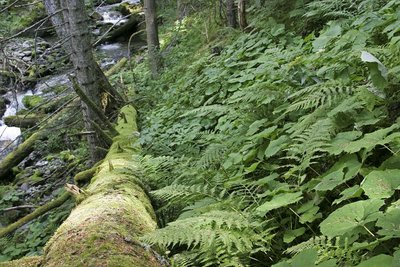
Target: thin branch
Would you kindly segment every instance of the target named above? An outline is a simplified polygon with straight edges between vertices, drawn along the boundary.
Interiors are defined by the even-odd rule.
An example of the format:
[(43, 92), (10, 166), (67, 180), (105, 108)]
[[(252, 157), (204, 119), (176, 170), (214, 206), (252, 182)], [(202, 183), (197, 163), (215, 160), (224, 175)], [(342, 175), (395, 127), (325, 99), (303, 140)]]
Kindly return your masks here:
[(53, 14), (49, 15), (46, 17), (42, 19), (30, 26), (11, 36), (1, 40), (0, 39), (0, 43), (3, 43), (14, 38), (19, 36), (20, 35), (37, 26), (41, 24), (45, 21), (46, 21), (52, 17), (56, 15), (63, 10), (58, 10)]
[(7, 10), (14, 6), (14, 5), (20, 1), (21, 0), (16, 0), (10, 4), (1, 10), (0, 9), (0, 13), (2, 13)]
[(13, 211), (11, 210), (27, 209), (35, 208), (38, 206), (34, 205), (19, 205), (21, 206), (17, 206), (6, 208), (3, 209), (2, 212)]

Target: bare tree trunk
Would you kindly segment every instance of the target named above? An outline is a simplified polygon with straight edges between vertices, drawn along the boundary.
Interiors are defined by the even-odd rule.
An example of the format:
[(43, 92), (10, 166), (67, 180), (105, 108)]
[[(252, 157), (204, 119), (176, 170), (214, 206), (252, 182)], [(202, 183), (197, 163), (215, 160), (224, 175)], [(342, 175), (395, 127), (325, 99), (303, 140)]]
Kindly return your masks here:
[[(69, 33), (67, 33), (65, 27), (65, 23), (60, 2), (59, 0), (44, 0), (44, 2), (45, 8), (48, 14), (48, 15), (52, 15), (50, 19), (53, 25), (58, 36), (66, 39), (69, 38)], [(70, 51), (69, 43), (65, 41), (64, 46), (68, 52), (69, 51)]]
[(238, 0), (238, 13), (239, 25), (242, 30), (243, 30), (248, 26), (246, 18), (246, 0)]
[[(92, 51), (91, 34), (88, 26), (89, 20), (86, 11), (84, 1), (80, 0), (45, 0), (45, 5), (49, 14), (53, 14), (57, 11), (62, 10), (59, 14), (52, 16), (52, 22), (60, 39), (66, 39), (65, 46), (66, 51), (70, 54), (70, 58), (75, 70), (75, 76), (82, 90), (98, 107), (102, 107), (105, 113), (115, 108), (117, 96), (113, 100), (111, 97), (115, 92), (104, 75), (94, 58)], [(97, 134), (87, 135), (92, 162), (96, 162), (103, 158), (104, 152), (100, 148), (106, 145), (102, 142)], [(86, 103), (82, 103), (82, 108), (84, 116), (85, 128), (92, 133), (97, 131), (90, 121), (96, 121), (99, 125), (103, 125), (101, 119), (90, 109)]]
[(233, 0), (228, 0), (226, 1), (227, 19), (227, 23), (229, 27), (235, 28), (237, 27), (236, 10), (235, 1)]
[(150, 67), (153, 77), (158, 76), (161, 66), (161, 60), (159, 52), (159, 46), (158, 29), (157, 25), (156, 6), (155, 0), (144, 0), (144, 7), (146, 26), (147, 37), (148, 53)]

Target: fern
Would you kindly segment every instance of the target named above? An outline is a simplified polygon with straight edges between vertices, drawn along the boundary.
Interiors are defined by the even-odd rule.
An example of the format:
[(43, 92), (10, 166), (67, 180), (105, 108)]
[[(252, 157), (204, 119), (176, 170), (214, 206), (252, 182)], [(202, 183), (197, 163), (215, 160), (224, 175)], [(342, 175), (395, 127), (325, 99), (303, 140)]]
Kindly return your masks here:
[(226, 150), (227, 150), (224, 144), (214, 144), (216, 143), (209, 145), (206, 149), (202, 154), (201, 158), (197, 161), (197, 165), (202, 168), (206, 169), (215, 165), (220, 162)]
[(261, 224), (252, 221), (247, 214), (229, 211), (212, 211), (198, 216), (180, 220), (171, 223), (166, 227), (144, 236), (143, 240), (148, 243), (171, 247), (185, 245), (189, 248), (199, 250), (199, 253), (208, 255), (201, 261), (205, 264), (211, 259), (218, 260), (218, 262), (223, 262), (229, 259), (229, 261), (235, 260), (235, 256), (247, 261), (247, 257), (253, 252), (255, 246), (265, 251), (269, 250), (271, 234), (260, 231)]
[(315, 109), (321, 106), (326, 105), (331, 106), (335, 99), (344, 96), (351, 95), (353, 91), (351, 87), (335, 84), (337, 83), (320, 83), (315, 85), (307, 87), (289, 96), (288, 99), (293, 99), (295, 100), (286, 111), (287, 113), (299, 110)]

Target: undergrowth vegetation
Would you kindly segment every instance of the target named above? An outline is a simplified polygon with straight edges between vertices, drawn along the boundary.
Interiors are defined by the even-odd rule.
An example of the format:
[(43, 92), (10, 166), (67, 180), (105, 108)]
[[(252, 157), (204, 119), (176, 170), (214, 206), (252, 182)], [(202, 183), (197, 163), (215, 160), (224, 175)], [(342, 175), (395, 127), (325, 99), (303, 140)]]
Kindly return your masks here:
[(152, 186), (152, 195), (159, 206), (158, 213), (162, 228), (144, 237), (144, 242), (166, 246), (175, 266), (379, 266), (399, 266), (400, 211), (399, 204), (400, 173), (399, 92), (400, 25), (399, 21), (400, 5), (399, 1), (342, 1), (324, 0), (293, 6), (289, 16), (307, 19), (319, 18), (323, 25), (307, 22), (307, 28), (301, 31), (278, 18), (274, 19), (261, 10), (253, 12), (252, 22), (246, 34), (206, 24), (207, 12), (187, 17), (163, 34), (171, 45), (164, 48), (165, 71), (157, 81), (150, 80), (143, 64), (121, 74), (126, 83), (132, 82), (137, 94), (136, 99), (141, 117), (141, 141), (147, 153), (142, 160), (146, 182)]

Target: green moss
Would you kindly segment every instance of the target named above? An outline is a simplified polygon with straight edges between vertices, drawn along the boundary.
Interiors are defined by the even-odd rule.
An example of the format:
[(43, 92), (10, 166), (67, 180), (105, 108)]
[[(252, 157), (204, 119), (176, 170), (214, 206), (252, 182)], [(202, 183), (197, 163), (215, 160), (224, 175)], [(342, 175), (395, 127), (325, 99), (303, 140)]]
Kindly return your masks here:
[(43, 103), (44, 101), (42, 97), (41, 96), (33, 95), (31, 96), (25, 96), (22, 101), (23, 105), (27, 108), (30, 109), (39, 105)]
[(34, 182), (38, 182), (43, 180), (42, 174), (39, 170), (35, 170), (34, 174), (29, 178), (30, 180)]
[(4, 262), (0, 263), (0, 267), (35, 267), (40, 266), (40, 265), (42, 258), (43, 257), (37, 256), (33, 256), (31, 257), (27, 257), (17, 260), (6, 262)]

